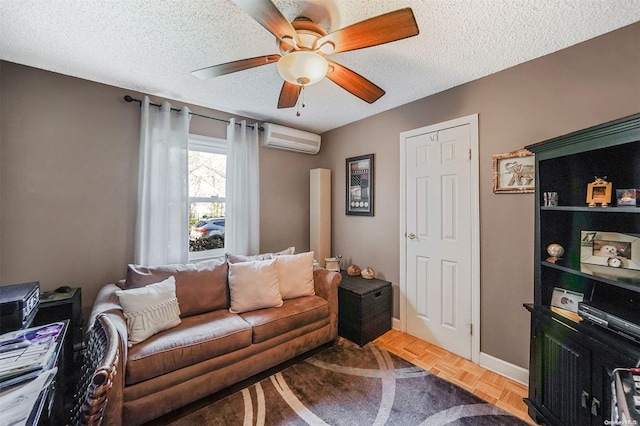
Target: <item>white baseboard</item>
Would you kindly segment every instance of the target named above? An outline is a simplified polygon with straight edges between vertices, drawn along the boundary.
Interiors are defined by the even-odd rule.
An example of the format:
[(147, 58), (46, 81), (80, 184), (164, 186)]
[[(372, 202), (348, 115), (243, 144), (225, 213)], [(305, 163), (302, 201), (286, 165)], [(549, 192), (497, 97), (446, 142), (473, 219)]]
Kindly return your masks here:
[(481, 351), (479, 362), (480, 366), (499, 374), (523, 385), (528, 387), (529, 373), (528, 369), (523, 368), (482, 352)]
[(392, 329), (399, 331), (400, 331), (400, 320), (394, 317), (392, 317)]

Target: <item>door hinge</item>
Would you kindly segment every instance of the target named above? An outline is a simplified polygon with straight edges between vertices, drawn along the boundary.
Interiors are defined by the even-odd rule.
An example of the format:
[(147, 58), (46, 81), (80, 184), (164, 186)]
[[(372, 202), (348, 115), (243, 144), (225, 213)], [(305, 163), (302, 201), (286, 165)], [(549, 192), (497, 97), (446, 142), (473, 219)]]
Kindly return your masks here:
[(470, 335), (473, 335), (473, 324), (470, 324), (469, 331), (470, 331)]
[(471, 160), (472, 158), (472, 151), (470, 148), (468, 151), (468, 159)]

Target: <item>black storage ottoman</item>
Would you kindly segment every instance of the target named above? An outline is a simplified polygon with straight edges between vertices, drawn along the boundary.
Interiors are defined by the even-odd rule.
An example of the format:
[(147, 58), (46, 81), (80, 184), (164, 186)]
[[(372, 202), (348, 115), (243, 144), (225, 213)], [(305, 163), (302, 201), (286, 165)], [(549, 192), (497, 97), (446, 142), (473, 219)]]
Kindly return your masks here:
[(341, 271), (342, 280), (338, 289), (339, 307), (338, 313), (339, 317), (338, 330), (339, 335), (348, 339), (362, 346), (375, 339), (391, 329), (392, 291), (391, 282), (377, 279), (367, 280), (359, 276), (349, 276), (345, 271)]

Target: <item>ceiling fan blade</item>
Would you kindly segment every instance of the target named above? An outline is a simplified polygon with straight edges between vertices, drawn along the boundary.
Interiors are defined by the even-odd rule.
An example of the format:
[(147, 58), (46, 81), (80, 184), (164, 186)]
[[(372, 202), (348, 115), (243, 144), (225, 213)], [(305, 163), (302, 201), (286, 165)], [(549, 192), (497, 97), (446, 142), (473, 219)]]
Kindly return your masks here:
[(328, 61), (330, 70), (333, 68), (327, 75), (329, 79), (344, 89), (363, 100), (371, 104), (385, 94), (385, 91), (376, 85), (355, 72), (332, 61)]
[(418, 35), (419, 29), (411, 8), (404, 8), (368, 19), (338, 30), (318, 39), (315, 46), (319, 49), (324, 43), (329, 43), (335, 46), (331, 53), (336, 53), (374, 46)]
[(285, 81), (282, 87), (278, 103), (278, 108), (289, 108), (294, 107), (297, 103), (298, 98), (301, 90), (301, 86), (298, 86)]
[(194, 76), (204, 80), (252, 68), (276, 62), (282, 57), (279, 55), (267, 55), (258, 57), (240, 60), (217, 65), (197, 70), (192, 72)]
[(281, 41), (291, 45), (297, 46), (300, 40), (295, 30), (289, 21), (285, 18), (277, 7), (269, 0), (233, 0), (242, 10), (254, 19)]

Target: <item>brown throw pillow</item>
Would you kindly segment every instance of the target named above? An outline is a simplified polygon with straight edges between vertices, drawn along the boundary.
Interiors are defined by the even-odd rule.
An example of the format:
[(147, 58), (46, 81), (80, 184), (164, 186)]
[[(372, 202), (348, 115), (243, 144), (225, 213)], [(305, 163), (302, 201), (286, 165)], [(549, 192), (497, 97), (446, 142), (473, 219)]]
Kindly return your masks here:
[(227, 282), (228, 265), (224, 258), (193, 264), (180, 264), (151, 267), (146, 267), (138, 265), (129, 265), (124, 289), (138, 288), (150, 284), (162, 281), (171, 276), (175, 276), (176, 286), (176, 293), (182, 317), (186, 317), (219, 309), (227, 309), (229, 305), (229, 296)]

